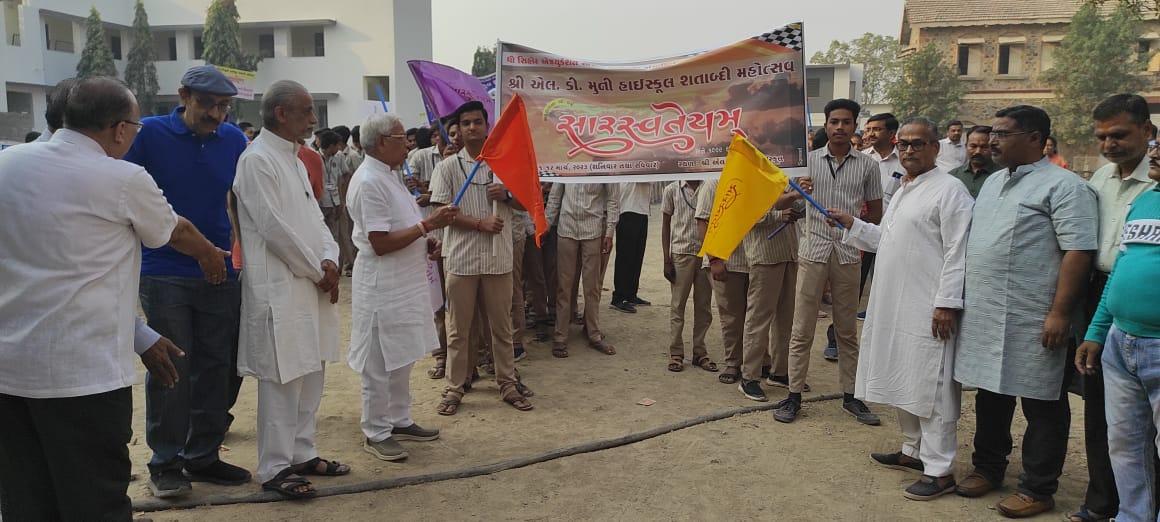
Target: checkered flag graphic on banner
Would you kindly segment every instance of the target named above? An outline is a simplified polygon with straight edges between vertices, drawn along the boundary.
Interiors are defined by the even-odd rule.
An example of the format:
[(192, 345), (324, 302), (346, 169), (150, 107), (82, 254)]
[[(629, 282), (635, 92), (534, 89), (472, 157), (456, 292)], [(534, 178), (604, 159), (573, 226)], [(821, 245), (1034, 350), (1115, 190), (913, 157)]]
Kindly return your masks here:
[(803, 44), (802, 31), (800, 25), (792, 24), (763, 34), (753, 38), (769, 43), (778, 45), (798, 51), (803, 51)]

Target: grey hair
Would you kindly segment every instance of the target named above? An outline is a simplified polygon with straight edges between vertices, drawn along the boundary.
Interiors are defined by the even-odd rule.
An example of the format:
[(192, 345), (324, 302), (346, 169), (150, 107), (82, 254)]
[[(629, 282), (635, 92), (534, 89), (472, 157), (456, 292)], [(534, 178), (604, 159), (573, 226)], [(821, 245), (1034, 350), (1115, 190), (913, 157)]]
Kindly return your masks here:
[(913, 125), (917, 125), (925, 127), (928, 134), (936, 140), (938, 139), (939, 133), (939, 128), (938, 124), (929, 118), (919, 116), (917, 117), (912, 117), (905, 120), (902, 126)]
[(279, 80), (271, 85), (262, 95), (261, 106), (261, 115), (264, 127), (271, 129), (277, 128), (278, 122), (275, 113), (275, 109), (280, 106), (284, 106), (288, 105), (293, 97), (300, 94), (309, 92), (304, 86), (297, 82), (289, 80)]
[(365, 148), (370, 149), (376, 147), (380, 137), (389, 135), (395, 126), (402, 126), (401, 118), (391, 113), (377, 113), (370, 115), (360, 127), (360, 142)]

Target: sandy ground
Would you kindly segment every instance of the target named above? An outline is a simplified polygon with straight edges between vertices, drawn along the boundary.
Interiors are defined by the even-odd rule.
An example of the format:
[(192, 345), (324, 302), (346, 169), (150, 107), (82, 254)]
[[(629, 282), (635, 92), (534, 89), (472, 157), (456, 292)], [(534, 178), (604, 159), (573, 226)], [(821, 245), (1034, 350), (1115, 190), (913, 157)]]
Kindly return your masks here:
[[(995, 520), (999, 492), (976, 500), (947, 496), (932, 502), (906, 501), (900, 493), (916, 476), (875, 466), (867, 455), (872, 451), (894, 451), (901, 441), (894, 412), (881, 406), (882, 427), (861, 426), (840, 409), (840, 400), (807, 404), (802, 418), (790, 425), (776, 423), (768, 412), (743, 415), (682, 430), (628, 446), (565, 458), (486, 476), (300, 502), (209, 507), (149, 513), (154, 520), (248, 520), (327, 519), (370, 520), (407, 515), (444, 520), (490, 519), (711, 520), (756, 517), (771, 520)], [(620, 353), (610, 357), (586, 348), (575, 326), (567, 359), (553, 359), (546, 344), (528, 343), (530, 356), (518, 365), (525, 382), (536, 391), (534, 412), (520, 413), (500, 401), (494, 382), (482, 381), (466, 398), (457, 417), (440, 417), (433, 412), (444, 383), (426, 378), (430, 359), (418, 363), (412, 376), (413, 416), (420, 425), (442, 429), (440, 441), (407, 444), (411, 457), (402, 463), (381, 462), (363, 451), (359, 422), (361, 406), (359, 377), (344, 364), (330, 365), (317, 426), (321, 455), (350, 464), (355, 469), (350, 476), (316, 480), (319, 487), (466, 468), (640, 431), (702, 415), (752, 404), (732, 386), (717, 383), (716, 375), (692, 367), (678, 374), (666, 371), (670, 291), (660, 272), (659, 218), (654, 208), (640, 296), (655, 303), (632, 316), (607, 309), (608, 291), (601, 310), (602, 326)], [(1057, 520), (1081, 502), (1086, 475), (1082, 444), (1082, 404), (1075, 399), (1069, 452), (1055, 511), (1041, 516), (1040, 520)], [(238, 418), (225, 442), (223, 459), (253, 470), (256, 466), (255, 383), (247, 380), (234, 412)], [(138, 479), (129, 486), (134, 501), (153, 500), (146, 485), (149, 451), (143, 436), (144, 401), (141, 386), (135, 387), (135, 437), (130, 449)], [(809, 380), (816, 395), (838, 392), (836, 365), (821, 358), (826, 320), (820, 320)], [(956, 472), (960, 478), (970, 471), (970, 440), (974, 427), (973, 393), (965, 393)], [(256, 483), (234, 488), (195, 484), (194, 498), (225, 494), (244, 498), (261, 489)], [(1006, 483), (1008, 492), (1017, 482), (1023, 418), (1017, 414), (1016, 445)], [(711, 356), (722, 359), (720, 327), (715, 316), (710, 338)], [(349, 294), (343, 294), (343, 317), (349, 329)], [(767, 388), (771, 401), (785, 397), (785, 389)], [(646, 397), (657, 401), (647, 408), (636, 403)], [(605, 286), (611, 287), (612, 267)]]

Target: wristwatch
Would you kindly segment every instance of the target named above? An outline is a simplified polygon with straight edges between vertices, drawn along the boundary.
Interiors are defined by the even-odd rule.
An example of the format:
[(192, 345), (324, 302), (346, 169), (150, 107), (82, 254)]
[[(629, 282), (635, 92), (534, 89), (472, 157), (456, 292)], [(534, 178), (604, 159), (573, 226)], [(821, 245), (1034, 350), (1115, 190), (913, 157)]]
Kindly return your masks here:
[(512, 193), (509, 191), (505, 191), (506, 193), (505, 203), (509, 203), (512, 201), (513, 197)]

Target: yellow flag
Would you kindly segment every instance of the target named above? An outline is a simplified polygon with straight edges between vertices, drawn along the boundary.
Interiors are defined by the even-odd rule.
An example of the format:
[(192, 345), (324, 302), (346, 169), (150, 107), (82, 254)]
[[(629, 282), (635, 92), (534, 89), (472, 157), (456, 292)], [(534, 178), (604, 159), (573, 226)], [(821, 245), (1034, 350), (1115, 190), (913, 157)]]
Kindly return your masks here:
[(747, 233), (772, 206), (785, 190), (788, 184), (787, 176), (749, 141), (739, 134), (735, 134), (726, 157), (726, 162), (721, 174), (700, 255), (709, 255), (723, 259), (728, 259)]

